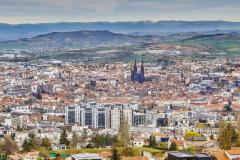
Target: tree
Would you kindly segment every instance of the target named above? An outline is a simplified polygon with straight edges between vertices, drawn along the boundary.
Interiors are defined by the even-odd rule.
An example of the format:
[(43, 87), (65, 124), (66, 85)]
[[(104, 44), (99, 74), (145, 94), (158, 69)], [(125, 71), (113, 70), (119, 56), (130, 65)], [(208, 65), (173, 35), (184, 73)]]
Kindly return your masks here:
[(240, 114), (238, 114), (237, 119), (237, 128), (236, 126), (238, 136), (236, 146), (238, 146), (239, 148), (240, 144)]
[(118, 142), (118, 137), (116, 136), (110, 136), (109, 134), (105, 135), (101, 135), (97, 134), (96, 136), (92, 137), (92, 140), (91, 141), (93, 145), (94, 143), (95, 147), (104, 147), (113, 145), (114, 143), (118, 143), (119, 141)]
[(122, 155), (127, 156), (125, 157), (129, 157), (134, 156), (134, 152), (132, 148), (130, 147), (125, 147), (122, 151)]
[(227, 116), (231, 111), (232, 113), (232, 106), (231, 108), (232, 102), (230, 101), (228, 101), (228, 104), (224, 106), (223, 110), (226, 114), (227, 112)]
[(71, 146), (74, 148), (78, 147), (77, 146), (77, 144), (79, 140), (78, 134), (77, 136), (76, 132), (73, 132), (72, 135)]
[(158, 148), (162, 150), (167, 150), (168, 148), (168, 143), (166, 142), (161, 142), (158, 144)]
[(29, 143), (33, 148), (31, 149), (35, 149), (41, 146), (42, 140), (38, 137), (35, 136), (35, 134), (31, 133), (29, 135)]
[(28, 135), (30, 139), (34, 139), (35, 138), (35, 134), (31, 133), (28, 134)]
[(188, 147), (186, 151), (187, 153), (191, 154), (195, 154), (196, 152), (196, 150), (194, 146), (190, 146), (192, 147)]
[(25, 139), (22, 145), (23, 149), (23, 151), (28, 152), (35, 148), (35, 146), (31, 138), (29, 139)]
[(212, 133), (210, 136), (210, 140), (214, 140), (214, 137)]
[(101, 147), (105, 145), (105, 138), (102, 136), (98, 134), (96, 136), (92, 138), (92, 143), (94, 143), (95, 147)]
[(0, 160), (8, 160), (8, 155), (0, 153)]
[(231, 139), (233, 144), (236, 144), (238, 141), (238, 134), (235, 128), (230, 124), (230, 128), (232, 133), (232, 139)]
[(187, 139), (195, 137), (199, 137), (202, 135), (197, 132), (191, 131), (187, 131), (184, 136), (185, 139)]
[(12, 140), (9, 136), (5, 136), (4, 139), (4, 144), (3, 142), (0, 146), (0, 151), (8, 155), (13, 153), (17, 151), (18, 150), (17, 143), (16, 145), (15, 141)]
[(108, 132), (105, 138), (105, 142), (106, 146), (108, 146), (112, 144), (112, 139), (113, 141), (112, 137), (109, 136), (109, 134)]
[(129, 138), (129, 128), (127, 119), (124, 119), (121, 124), (119, 129), (118, 140), (117, 145), (120, 147), (127, 147), (129, 143), (130, 139)]
[(28, 152), (32, 150), (33, 149), (35, 149), (41, 146), (41, 142), (42, 143), (40, 138), (35, 137), (35, 135), (31, 133), (29, 134), (29, 138), (24, 140), (23, 145), (22, 143), (23, 151), (24, 151)]
[(116, 147), (112, 148), (112, 149), (111, 153), (112, 151), (112, 155), (111, 160), (120, 160), (120, 154), (119, 156), (118, 151)]
[(60, 144), (65, 144), (67, 147), (70, 143), (68, 139), (67, 140), (68, 135), (67, 137), (67, 133), (66, 129), (63, 129), (63, 131), (60, 136)]
[(155, 147), (157, 144), (156, 139), (154, 135), (150, 135), (149, 140), (148, 138), (149, 147)]
[(221, 149), (230, 149), (232, 145), (236, 143), (238, 139), (238, 137), (237, 133), (235, 129), (232, 125), (231, 123), (226, 123), (222, 121), (220, 121), (219, 125), (219, 129), (218, 142)]
[(50, 138), (45, 137), (43, 139), (42, 137), (42, 142), (41, 146), (42, 146), (47, 149), (49, 149), (51, 147), (51, 143), (49, 139)]
[(30, 147), (28, 145), (28, 140), (26, 139), (25, 138), (22, 145), (23, 151), (30, 151)]
[(240, 114), (238, 114), (237, 119), (237, 124), (236, 122), (237, 126), (236, 127), (238, 136), (236, 144), (237, 147), (240, 147)]
[(225, 146), (225, 136), (224, 138), (225, 134), (225, 130), (226, 124), (225, 122), (221, 120), (219, 123), (219, 131), (218, 140), (217, 138), (219, 145), (220, 148), (225, 148), (226, 144)]
[(49, 157), (49, 152), (44, 148), (40, 148), (39, 151), (39, 155), (41, 158), (48, 159)]
[(105, 140), (105, 146), (110, 146), (118, 142), (118, 136), (112, 136), (107, 133), (107, 135), (103, 138), (105, 138), (104, 142)]
[(172, 142), (169, 149), (171, 151), (177, 151), (177, 149), (178, 151), (177, 146), (175, 142)]

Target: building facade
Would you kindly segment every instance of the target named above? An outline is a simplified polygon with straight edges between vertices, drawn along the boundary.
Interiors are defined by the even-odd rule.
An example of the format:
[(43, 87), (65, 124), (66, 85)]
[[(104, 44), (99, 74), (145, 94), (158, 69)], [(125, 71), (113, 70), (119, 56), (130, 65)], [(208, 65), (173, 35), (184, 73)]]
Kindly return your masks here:
[(132, 126), (133, 120), (132, 122), (133, 114), (133, 110), (129, 108), (127, 108), (123, 106), (109, 106), (111, 107), (102, 106), (98, 104), (94, 105), (89, 104), (85, 106), (84, 105), (74, 106), (69, 106), (65, 107), (65, 124), (68, 125), (72, 125), (76, 124), (82, 126), (86, 126), (90, 128), (99, 129), (110, 129), (118, 130), (120, 127), (121, 123), (127, 122), (129, 126)]

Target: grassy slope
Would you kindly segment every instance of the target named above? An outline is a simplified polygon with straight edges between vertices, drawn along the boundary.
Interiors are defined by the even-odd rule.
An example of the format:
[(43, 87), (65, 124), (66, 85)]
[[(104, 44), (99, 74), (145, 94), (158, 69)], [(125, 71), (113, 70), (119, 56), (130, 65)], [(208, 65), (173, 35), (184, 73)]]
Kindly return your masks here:
[[(100, 153), (104, 151), (108, 151), (111, 152), (111, 149), (103, 148), (90, 148), (88, 149), (75, 149), (59, 150), (49, 150), (49, 153), (57, 153), (71, 155), (71, 154), (86, 153)], [(140, 148), (142, 147), (137, 147), (133, 148), (133, 154), (136, 156), (140, 156), (141, 154), (142, 149), (143, 151), (151, 153), (153, 156), (162, 157), (164, 153), (164, 151), (162, 150), (150, 148), (144, 147)], [(122, 152), (122, 148), (118, 148), (118, 149), (120, 153)]]
[(209, 46), (213, 47), (218, 50), (226, 53), (230, 56), (239, 56), (240, 54), (240, 50), (238, 51), (234, 51), (231, 49), (240, 48), (240, 39), (238, 40), (228, 40), (224, 39), (220, 40), (210, 39), (198, 39), (196, 40), (189, 40), (180, 42), (180, 44), (189, 45), (200, 45)]

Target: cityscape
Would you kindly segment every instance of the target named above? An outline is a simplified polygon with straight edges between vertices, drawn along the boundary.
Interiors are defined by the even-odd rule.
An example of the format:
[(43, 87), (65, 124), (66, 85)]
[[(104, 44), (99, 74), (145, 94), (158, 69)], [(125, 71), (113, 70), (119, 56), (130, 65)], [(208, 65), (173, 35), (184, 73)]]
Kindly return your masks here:
[[(160, 0), (139, 1), (121, 0), (69, 0), (53, 1), (41, 0), (34, 2), (30, 0), (23, 0), (22, 3), (16, 0), (0, 0), (0, 124), (0, 160), (236, 160), (240, 159), (240, 19), (239, 15), (240, 2), (235, 0), (223, 1), (224, 0), (201, 1), (191, 0), (187, 1), (173, 0), (168, 1)], [(189, 15), (178, 10), (188, 9)]]

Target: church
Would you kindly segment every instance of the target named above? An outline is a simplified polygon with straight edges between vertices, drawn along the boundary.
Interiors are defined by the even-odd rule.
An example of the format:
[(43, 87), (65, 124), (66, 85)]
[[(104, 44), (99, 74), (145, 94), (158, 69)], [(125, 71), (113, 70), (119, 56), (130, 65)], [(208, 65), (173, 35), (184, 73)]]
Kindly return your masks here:
[(138, 72), (137, 65), (137, 63), (135, 59), (135, 63), (132, 69), (131, 70), (131, 81), (136, 82), (143, 83), (145, 80), (144, 71), (144, 69), (143, 60), (141, 64), (140, 72)]

